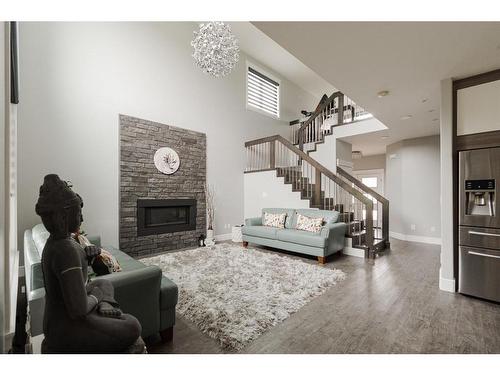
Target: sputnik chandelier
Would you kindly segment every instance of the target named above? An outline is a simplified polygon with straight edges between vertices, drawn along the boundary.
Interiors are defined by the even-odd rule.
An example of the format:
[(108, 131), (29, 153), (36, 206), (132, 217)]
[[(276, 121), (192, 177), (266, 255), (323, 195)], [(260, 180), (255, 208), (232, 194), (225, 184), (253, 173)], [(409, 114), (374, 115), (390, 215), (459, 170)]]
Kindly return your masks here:
[(230, 26), (220, 22), (209, 22), (199, 24), (199, 31), (194, 31), (194, 38), (191, 43), (194, 50), (193, 57), (198, 67), (206, 73), (218, 78), (226, 76), (232, 71), (239, 59), (239, 50), (238, 41), (231, 31)]

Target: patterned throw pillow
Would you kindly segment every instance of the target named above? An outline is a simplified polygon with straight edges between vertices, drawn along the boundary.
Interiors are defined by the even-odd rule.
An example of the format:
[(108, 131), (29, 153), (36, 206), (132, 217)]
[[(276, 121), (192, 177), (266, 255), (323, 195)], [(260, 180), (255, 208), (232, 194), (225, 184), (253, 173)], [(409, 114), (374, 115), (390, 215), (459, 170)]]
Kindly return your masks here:
[(320, 217), (317, 218), (309, 217), (299, 214), (297, 214), (297, 216), (296, 229), (310, 232), (317, 233), (321, 231), (324, 218)]
[(277, 214), (273, 214), (265, 212), (264, 215), (264, 219), (263, 224), (264, 226), (268, 226), (280, 228), (284, 228), (284, 226), (286, 218), (286, 213)]

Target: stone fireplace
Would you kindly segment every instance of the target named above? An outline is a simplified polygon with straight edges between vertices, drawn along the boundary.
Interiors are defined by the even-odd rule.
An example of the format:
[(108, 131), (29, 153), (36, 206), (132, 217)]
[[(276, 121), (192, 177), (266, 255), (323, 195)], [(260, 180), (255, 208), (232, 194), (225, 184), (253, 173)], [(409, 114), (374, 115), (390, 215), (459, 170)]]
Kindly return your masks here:
[[(206, 206), (204, 189), (206, 181), (206, 135), (201, 133), (124, 115), (120, 115), (120, 226), (119, 231), (120, 249), (132, 256), (145, 256), (181, 248), (196, 246), (200, 235), (206, 233)], [(156, 169), (153, 158), (156, 150), (161, 147), (170, 147), (178, 153), (180, 160), (179, 169), (174, 174), (166, 175)]]

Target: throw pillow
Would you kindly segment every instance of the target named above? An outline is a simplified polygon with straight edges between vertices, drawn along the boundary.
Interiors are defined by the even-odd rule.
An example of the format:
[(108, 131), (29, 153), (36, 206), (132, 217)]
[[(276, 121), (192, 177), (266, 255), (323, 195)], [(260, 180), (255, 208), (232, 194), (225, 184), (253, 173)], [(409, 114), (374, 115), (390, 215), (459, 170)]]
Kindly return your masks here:
[[(115, 272), (119, 272), (122, 270), (120, 264), (112, 254), (101, 247), (101, 251), (100, 255), (95, 258), (91, 265), (94, 272), (99, 276)], [(83, 246), (83, 247), (92, 245), (86, 236), (81, 234), (76, 234), (75, 238), (79, 244)]]
[(264, 215), (264, 219), (263, 224), (264, 226), (268, 226), (280, 228), (284, 228), (284, 226), (286, 218), (286, 213), (277, 214), (273, 214), (265, 212)]
[(306, 216), (299, 214), (297, 214), (297, 218), (296, 227), (297, 230), (309, 231), (310, 232), (317, 233), (321, 231), (324, 219), (324, 218), (320, 217), (316, 218)]

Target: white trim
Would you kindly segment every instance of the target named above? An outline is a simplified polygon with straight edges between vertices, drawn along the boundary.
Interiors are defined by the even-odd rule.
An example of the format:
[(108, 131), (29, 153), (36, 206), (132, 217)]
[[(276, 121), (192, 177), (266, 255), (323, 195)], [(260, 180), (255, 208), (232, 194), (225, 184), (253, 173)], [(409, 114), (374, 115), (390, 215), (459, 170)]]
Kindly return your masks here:
[(415, 242), (431, 244), (441, 245), (441, 238), (439, 237), (428, 237), (424, 236), (408, 235), (395, 232), (390, 231), (392, 232), (389, 232), (390, 237), (404, 241)]
[(232, 238), (232, 233), (226, 233), (222, 234), (219, 234), (214, 236), (216, 241), (222, 241), (231, 240)]
[(363, 249), (357, 248), (353, 248), (352, 245), (352, 238), (346, 237), (345, 240), (345, 244), (343, 250), (342, 249), (343, 254), (356, 257), (364, 258), (365, 256), (365, 252)]
[(365, 257), (365, 250), (358, 248), (354, 248), (345, 246), (343, 250), (342, 251), (343, 254), (356, 257), (363, 258)]
[[(281, 80), (269, 72), (269, 70), (264, 68), (261, 66), (247, 59), (246, 61), (245, 76), (245, 105), (247, 110), (251, 110), (264, 115), (270, 117), (274, 119), (280, 120), (282, 103), (281, 100), (281, 86), (282, 88)], [(278, 83), (277, 97), (278, 101), (278, 117), (270, 113), (248, 104), (248, 69), (249, 67), (270, 78)]]
[(441, 275), (442, 268), (440, 268), (439, 275), (439, 289), (445, 291), (455, 293), (455, 279), (451, 279), (443, 278)]

